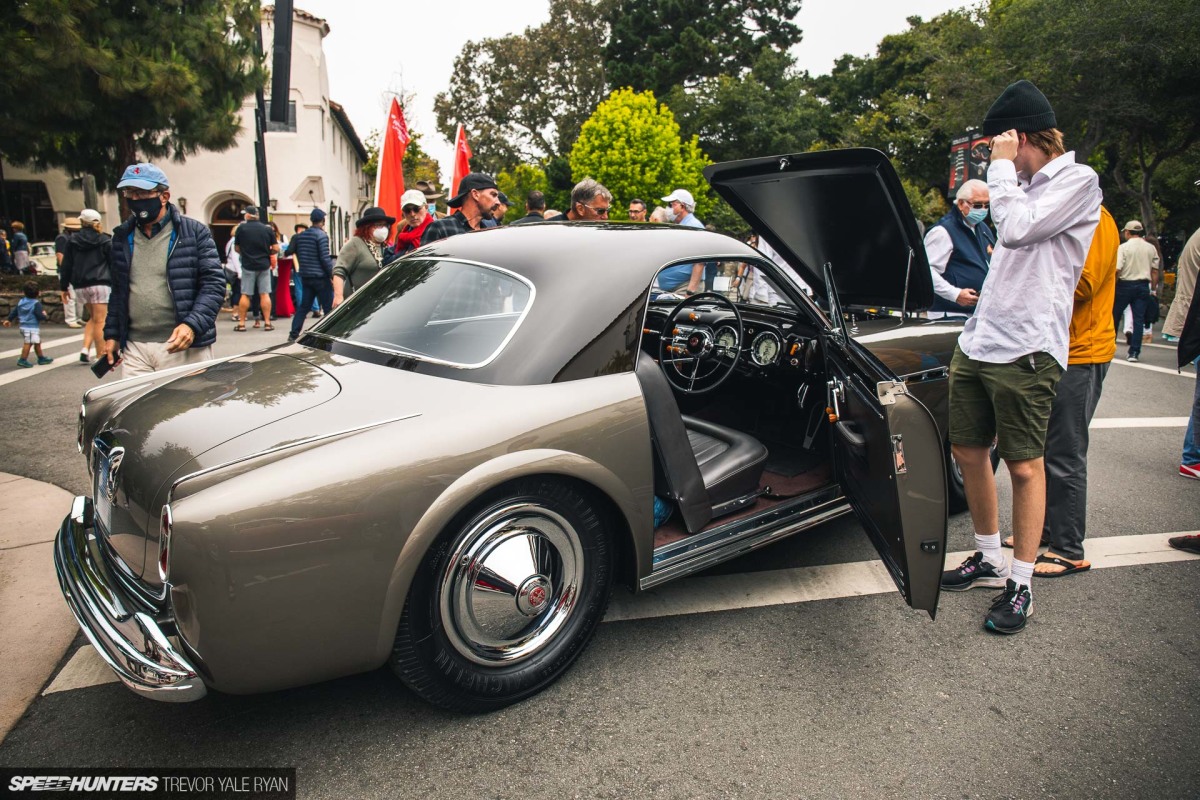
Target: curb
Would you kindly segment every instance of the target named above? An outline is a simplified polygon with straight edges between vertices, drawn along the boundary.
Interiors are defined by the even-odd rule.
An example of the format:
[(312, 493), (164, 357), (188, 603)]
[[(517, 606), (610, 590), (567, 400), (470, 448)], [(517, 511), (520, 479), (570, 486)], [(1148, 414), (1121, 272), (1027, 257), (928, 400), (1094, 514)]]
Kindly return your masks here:
[(73, 495), (60, 487), (7, 473), (0, 473), (0, 675), (6, 676), (0, 684), (0, 743), (12, 730), (53, 675), (79, 632), (78, 626), (62, 597), (52, 559), (53, 539), (72, 502)]

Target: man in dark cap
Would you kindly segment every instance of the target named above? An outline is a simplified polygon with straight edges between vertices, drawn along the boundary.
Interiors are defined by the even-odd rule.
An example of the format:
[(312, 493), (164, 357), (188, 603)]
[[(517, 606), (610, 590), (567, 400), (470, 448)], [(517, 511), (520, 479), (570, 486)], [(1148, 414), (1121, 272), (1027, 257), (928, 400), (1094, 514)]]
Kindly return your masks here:
[(491, 220), (499, 205), (499, 191), (497, 185), (492, 177), (483, 173), (469, 173), (460, 181), (458, 194), (448, 201), (448, 206), (455, 211), (448, 217), (434, 221), (426, 228), (421, 240), (422, 245), (452, 236), (482, 229), (487, 221)]
[(294, 236), (287, 246), (286, 255), (294, 256), (297, 261), (302, 288), (301, 297), (293, 317), (288, 339), (293, 342), (298, 338), (306, 316), (313, 307), (314, 299), (318, 301), (322, 310), (326, 312), (332, 310), (333, 290), (333, 264), (328, 236), (324, 229), (326, 217), (324, 210), (315, 207), (310, 214), (311, 226)]
[[(1030, 587), (1045, 517), (1046, 489), (1044, 458), (1047, 428), (1058, 382), (1067, 366), (1074, 293), (1100, 217), (1101, 194), (1096, 173), (1065, 150), (1053, 109), (1043, 94), (1027, 80), (1011, 84), (987, 111), (982, 132), (992, 138), (987, 184), (998, 239), (974, 315), (966, 322), (950, 367), (950, 439), (955, 459), (961, 468), (975, 532), (976, 552), (958, 567), (943, 573), (942, 588), (956, 592), (977, 586), (1002, 588), (984, 621), (985, 630), (1009, 634), (1022, 630), (1033, 607)], [(994, 440), (1012, 478), (1014, 557), (1010, 568), (1001, 552), (996, 487), (989, 453)]]
[(259, 295), (261, 312), (265, 321), (265, 330), (269, 331), (274, 329), (271, 319), (271, 295), (273, 291), (271, 271), (271, 256), (280, 250), (272, 229), (260, 221), (257, 206), (247, 206), (243, 211), (244, 222), (237, 227), (234, 235), (235, 249), (240, 255), (242, 270), (242, 294), (239, 304), (239, 322), (234, 331), (246, 331), (245, 324), (251, 303), (251, 295)]

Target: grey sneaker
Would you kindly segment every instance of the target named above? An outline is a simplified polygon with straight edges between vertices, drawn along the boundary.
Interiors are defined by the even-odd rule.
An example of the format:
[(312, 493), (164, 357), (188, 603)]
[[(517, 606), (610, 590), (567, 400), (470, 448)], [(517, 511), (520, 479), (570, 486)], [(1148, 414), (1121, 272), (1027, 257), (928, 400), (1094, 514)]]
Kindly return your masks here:
[(941, 589), (948, 591), (965, 591), (975, 587), (988, 588), (1003, 588), (1011, 570), (1007, 565), (999, 568), (984, 560), (982, 552), (976, 552), (955, 569), (942, 572)]

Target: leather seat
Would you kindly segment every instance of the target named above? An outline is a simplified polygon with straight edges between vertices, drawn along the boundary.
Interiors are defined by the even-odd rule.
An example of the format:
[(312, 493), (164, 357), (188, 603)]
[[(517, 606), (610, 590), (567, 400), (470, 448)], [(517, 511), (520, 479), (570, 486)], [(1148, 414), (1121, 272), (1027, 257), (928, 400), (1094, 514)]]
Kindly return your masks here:
[(687, 432), (690, 445), (711, 503), (715, 508), (753, 493), (759, 488), (759, 483), (768, 454), (767, 448), (755, 439), (741, 432), (692, 417), (683, 416), (682, 420)]
[(643, 390), (653, 441), (668, 493), (678, 505), (686, 527), (691, 533), (700, 530), (714, 517), (731, 512), (754, 502), (768, 452), (766, 447), (749, 435), (709, 422), (681, 415), (672, 390), (658, 363), (643, 351), (639, 356), (635, 371)]

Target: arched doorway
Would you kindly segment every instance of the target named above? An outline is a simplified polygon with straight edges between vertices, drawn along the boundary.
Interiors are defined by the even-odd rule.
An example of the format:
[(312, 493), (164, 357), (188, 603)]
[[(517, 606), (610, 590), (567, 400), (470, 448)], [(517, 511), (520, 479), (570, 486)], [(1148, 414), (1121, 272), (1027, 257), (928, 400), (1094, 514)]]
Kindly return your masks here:
[(213, 203), (209, 218), (209, 225), (221, 259), (225, 260), (226, 247), (234, 229), (243, 219), (242, 211), (247, 206), (252, 204), (251, 200), (240, 194), (229, 194)]

